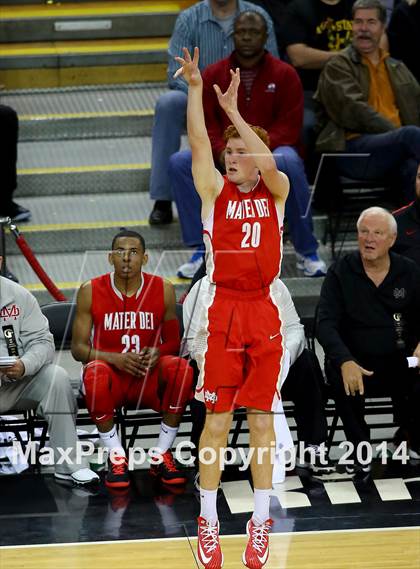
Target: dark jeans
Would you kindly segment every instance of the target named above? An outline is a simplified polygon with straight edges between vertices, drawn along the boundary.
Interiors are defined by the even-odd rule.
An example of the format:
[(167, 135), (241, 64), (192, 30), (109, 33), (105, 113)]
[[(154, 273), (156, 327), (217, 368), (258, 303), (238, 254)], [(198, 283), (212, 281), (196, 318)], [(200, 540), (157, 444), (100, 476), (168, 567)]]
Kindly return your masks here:
[(294, 416), (297, 427), (297, 433), (299, 441), (304, 441), (305, 445), (310, 444), (314, 444), (318, 445), (327, 441), (328, 429), (324, 411), (325, 404), (324, 381), (322, 372), (317, 357), (312, 351), (305, 349), (291, 367), (281, 390), (282, 399), (293, 401), (295, 406)]
[(4, 105), (0, 105), (0, 130), (3, 150), (0, 155), (1, 189), (0, 204), (0, 213), (4, 214), (8, 213), (8, 209), (11, 201), (13, 192), (17, 186), (17, 174), (16, 170), (17, 154), (18, 128), (18, 118), (16, 112), (11, 108)]
[(396, 422), (409, 433), (410, 443), (412, 447), (416, 449), (420, 448), (420, 377), (417, 369), (408, 369), (405, 357), (398, 355), (390, 358), (364, 358), (361, 364), (365, 369), (374, 371), (374, 375), (364, 378), (365, 395), (347, 396), (345, 393), (340, 369), (330, 364), (326, 366), (327, 376), (332, 388), (337, 410), (342, 421), (344, 430), (347, 440), (353, 443), (355, 447), (363, 441), (370, 441), (370, 431), (365, 419), (365, 397), (391, 397), (393, 405)]
[(348, 141), (346, 145), (346, 151), (353, 153), (370, 153), (370, 158), (345, 158), (337, 160), (340, 172), (346, 176), (363, 180), (385, 179), (391, 177), (397, 181), (404, 201), (411, 201), (415, 196), (415, 178), (420, 158), (420, 127), (412, 126), (405, 126), (382, 134), (365, 134)]
[[(291, 367), (282, 388), (281, 394), (283, 399), (293, 401), (295, 405), (295, 412), (294, 417), (296, 422), (299, 441), (304, 441), (306, 445), (311, 444), (321, 444), (327, 440), (327, 424), (324, 412), (323, 375), (315, 354), (306, 348)], [(199, 441), (204, 425), (206, 412), (204, 404), (194, 399), (190, 403), (192, 422), (192, 428), (191, 441), (198, 447)]]

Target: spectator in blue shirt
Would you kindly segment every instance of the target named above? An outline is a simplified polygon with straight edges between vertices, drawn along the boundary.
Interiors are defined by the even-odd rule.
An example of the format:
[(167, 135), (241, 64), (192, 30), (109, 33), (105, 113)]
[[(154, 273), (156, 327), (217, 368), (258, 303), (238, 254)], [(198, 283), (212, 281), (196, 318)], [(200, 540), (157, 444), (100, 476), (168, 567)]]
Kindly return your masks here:
[(234, 50), (233, 35), (233, 22), (238, 14), (245, 11), (255, 11), (264, 16), (268, 26), (268, 37), (265, 48), (274, 55), (278, 56), (277, 46), (272, 21), (265, 10), (245, 0), (204, 0), (179, 13), (169, 45), (168, 85), (171, 90), (163, 95), (157, 100), (152, 137), (152, 165), (150, 187), (150, 198), (156, 202), (149, 218), (150, 224), (157, 225), (170, 223), (172, 219), (172, 197), (168, 174), (169, 157), (180, 148), (181, 135), (185, 128), (187, 99), (187, 85), (182, 77), (173, 78), (177, 65), (174, 58), (182, 53), (182, 48), (187, 47), (191, 53), (196, 45), (200, 50), (200, 71), (208, 65), (228, 56)]

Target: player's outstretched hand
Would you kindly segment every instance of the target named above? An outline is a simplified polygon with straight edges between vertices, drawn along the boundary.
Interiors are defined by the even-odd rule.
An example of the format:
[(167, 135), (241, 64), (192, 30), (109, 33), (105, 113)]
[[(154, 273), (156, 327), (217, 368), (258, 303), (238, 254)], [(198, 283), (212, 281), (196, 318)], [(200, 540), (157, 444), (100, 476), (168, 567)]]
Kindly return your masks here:
[(231, 77), (231, 81), (229, 86), (225, 93), (223, 93), (218, 85), (212, 85), (215, 91), (220, 105), (223, 109), (228, 115), (233, 112), (237, 111), (237, 106), (238, 90), (240, 82), (240, 72), (238, 67), (235, 71), (230, 70)]
[(131, 352), (117, 354), (119, 353), (113, 354), (113, 359), (112, 363), (120, 370), (131, 374), (137, 376), (144, 376), (144, 368), (140, 354)]
[(188, 49), (184, 47), (183, 50), (184, 57), (175, 57), (175, 60), (182, 66), (174, 73), (174, 79), (182, 75), (189, 85), (194, 86), (200, 85), (202, 82), (201, 74), (198, 67), (199, 57), (199, 48), (197, 47), (194, 48), (194, 54), (192, 59)]

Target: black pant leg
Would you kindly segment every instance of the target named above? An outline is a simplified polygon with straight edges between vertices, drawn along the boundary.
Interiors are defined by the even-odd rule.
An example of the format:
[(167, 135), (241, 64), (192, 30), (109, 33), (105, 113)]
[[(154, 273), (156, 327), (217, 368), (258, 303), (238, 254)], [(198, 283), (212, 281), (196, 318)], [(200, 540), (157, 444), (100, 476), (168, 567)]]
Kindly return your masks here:
[(18, 125), (18, 120), (17, 113), (11, 108), (4, 105), (0, 105), (0, 132), (3, 143), (2, 147), (3, 149), (0, 155), (1, 189), (1, 213), (8, 214), (8, 208), (12, 199), (12, 195), (17, 186), (17, 173), (16, 169), (17, 157)]
[(385, 376), (386, 388), (386, 394), (391, 396), (392, 400), (395, 420), (408, 435), (410, 445), (415, 449), (420, 449), (420, 377), (417, 369), (409, 369), (407, 365), (405, 357), (401, 357), (387, 367), (391, 371)]
[(298, 440), (306, 444), (312, 444), (319, 445), (327, 440), (328, 430), (327, 423), (324, 410), (325, 404), (323, 389), (324, 382), (322, 372), (317, 357), (312, 351), (305, 349), (292, 366), (281, 390), (283, 399), (289, 399), (293, 401), (295, 406), (295, 419), (297, 426)]
[(369, 441), (370, 437), (370, 431), (364, 417), (365, 397), (358, 393), (354, 396), (346, 395), (340, 369), (329, 364), (326, 369), (328, 380), (331, 386), (333, 397), (335, 401), (336, 408), (342, 421), (347, 441), (353, 443), (355, 450), (362, 441)]

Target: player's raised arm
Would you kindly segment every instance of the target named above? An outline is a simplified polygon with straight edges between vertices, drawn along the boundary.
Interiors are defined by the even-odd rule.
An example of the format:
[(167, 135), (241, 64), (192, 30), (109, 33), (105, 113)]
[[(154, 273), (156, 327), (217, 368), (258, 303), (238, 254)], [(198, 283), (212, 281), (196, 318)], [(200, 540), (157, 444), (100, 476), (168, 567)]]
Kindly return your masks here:
[(223, 179), (219, 172), (215, 169), (210, 141), (206, 129), (204, 117), (202, 96), (203, 90), (203, 86), (201, 74), (198, 67), (199, 55), (199, 49), (195, 46), (193, 58), (192, 59), (188, 49), (183, 48), (184, 57), (177, 57), (176, 60), (181, 66), (175, 74), (175, 76), (183, 75), (188, 84), (187, 125), (188, 137), (192, 152), (192, 172), (196, 189), (202, 199), (203, 205), (207, 202), (213, 203), (220, 191), (223, 185)]
[(273, 156), (270, 150), (266, 145), (250, 127), (239, 113), (237, 104), (238, 90), (240, 82), (240, 76), (239, 67), (235, 71), (231, 70), (231, 82), (225, 93), (222, 93), (218, 85), (213, 85), (220, 105), (226, 113), (239, 134), (249, 153), (253, 155), (256, 165), (260, 172), (264, 182), (268, 189), (279, 202), (285, 202), (289, 191), (289, 181), (286, 175), (278, 170)]

